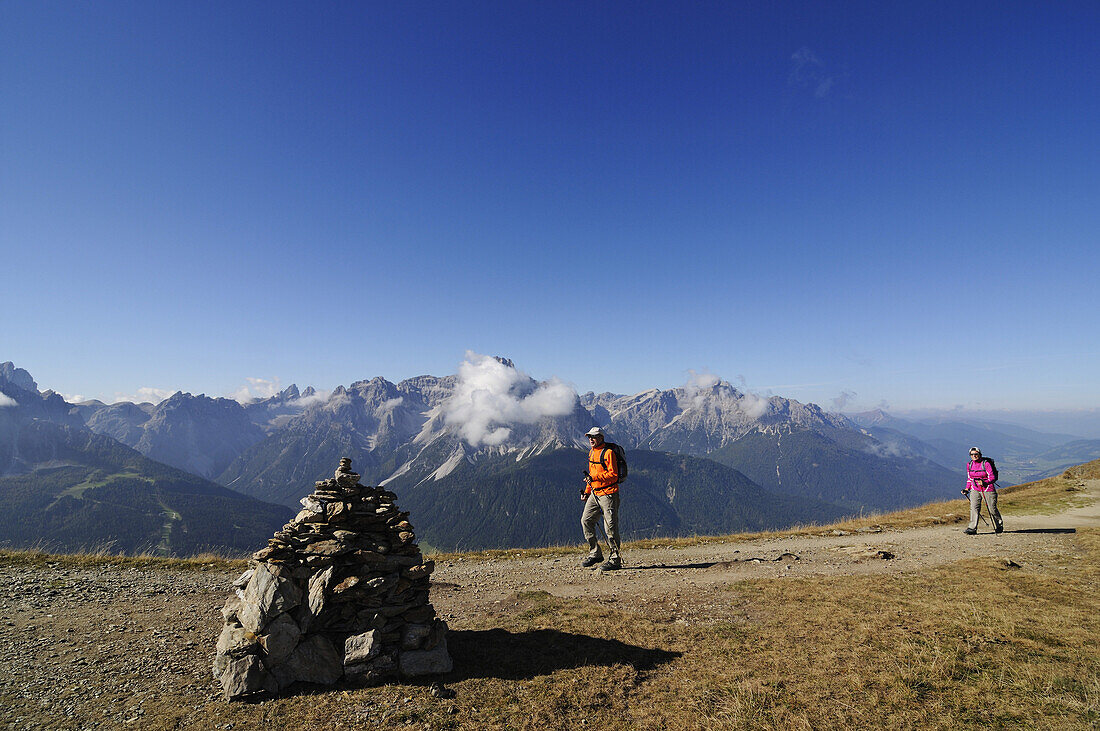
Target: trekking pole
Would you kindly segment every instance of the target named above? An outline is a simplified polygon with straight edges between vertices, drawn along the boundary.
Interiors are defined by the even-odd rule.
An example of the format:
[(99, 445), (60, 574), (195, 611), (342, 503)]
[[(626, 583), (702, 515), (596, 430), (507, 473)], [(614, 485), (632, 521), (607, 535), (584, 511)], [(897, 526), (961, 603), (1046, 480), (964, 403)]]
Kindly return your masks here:
[[(991, 526), (990, 522), (986, 519), (982, 512), (982, 506), (984, 502), (984, 495), (979, 502), (979, 517), (987, 526)], [(988, 513), (988, 507), (987, 510)]]

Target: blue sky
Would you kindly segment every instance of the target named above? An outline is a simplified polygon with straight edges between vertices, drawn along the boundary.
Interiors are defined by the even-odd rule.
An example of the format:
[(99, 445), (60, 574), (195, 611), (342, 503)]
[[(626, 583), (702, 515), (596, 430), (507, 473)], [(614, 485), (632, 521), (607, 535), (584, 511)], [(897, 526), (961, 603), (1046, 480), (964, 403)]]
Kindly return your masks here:
[(109, 400), (145, 387), (229, 395), (252, 377), (328, 388), (363, 378), (454, 373), (466, 350), (506, 355), (537, 378), (556, 375), (584, 390), (627, 392), (682, 384), (692, 369), (825, 407), (845, 392), (851, 407), (1024, 409), (1100, 407), (1100, 296), (1096, 293), (1100, 220), (1099, 10), (1095, 3), (343, 3), (7, 3), (0, 6), (0, 358), (29, 369), (43, 387)]

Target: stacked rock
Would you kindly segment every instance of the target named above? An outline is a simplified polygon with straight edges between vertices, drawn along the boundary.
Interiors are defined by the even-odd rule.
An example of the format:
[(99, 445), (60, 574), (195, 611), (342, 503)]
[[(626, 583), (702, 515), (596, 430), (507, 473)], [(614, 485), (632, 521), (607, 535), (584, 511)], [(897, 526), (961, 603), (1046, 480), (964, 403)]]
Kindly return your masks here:
[(269, 545), (253, 555), (250, 568), (234, 582), (235, 591), (222, 610), (225, 625), (219, 638), (213, 671), (229, 700), (264, 693), (275, 694), (296, 682), (333, 684), (342, 680), (372, 684), (400, 676), (410, 677), (446, 673), (453, 669), (445, 638), (446, 624), (437, 618), (429, 599), (429, 578), (435, 564), (423, 560), (407, 515), (396, 508), (394, 492), (359, 485), (359, 475), (351, 471), (351, 460), (343, 457), (333, 479), (316, 482), (316, 491), (301, 500), (304, 509), (269, 540)]

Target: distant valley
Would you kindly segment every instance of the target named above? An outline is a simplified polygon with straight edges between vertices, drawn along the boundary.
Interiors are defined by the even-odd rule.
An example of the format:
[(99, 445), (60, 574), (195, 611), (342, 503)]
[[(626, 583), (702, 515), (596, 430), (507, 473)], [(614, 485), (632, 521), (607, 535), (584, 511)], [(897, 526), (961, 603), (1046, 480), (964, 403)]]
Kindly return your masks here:
[(150, 459), (113, 438), (95, 433), (82, 425), (79, 415), (57, 393), (40, 394), (31, 383), (6, 379), (0, 382), (6, 405), (0, 409), (0, 546), (41, 548), (56, 551), (103, 551), (163, 555), (193, 555), (207, 552), (238, 555), (260, 544), (293, 514), (288, 508), (252, 499), (190, 473)]

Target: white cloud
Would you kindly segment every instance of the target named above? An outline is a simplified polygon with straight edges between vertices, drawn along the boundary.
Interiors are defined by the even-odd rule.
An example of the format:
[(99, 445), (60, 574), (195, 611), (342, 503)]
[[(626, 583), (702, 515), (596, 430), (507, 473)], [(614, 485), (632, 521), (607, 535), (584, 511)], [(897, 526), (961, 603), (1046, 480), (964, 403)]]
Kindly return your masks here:
[(683, 387), (689, 408), (703, 408), (709, 398), (718, 398), (722, 407), (735, 409), (754, 419), (763, 416), (770, 406), (768, 399), (750, 391), (745, 386), (744, 376), (737, 376), (742, 388), (731, 394), (729, 390), (721, 390), (716, 395), (711, 393), (712, 389), (722, 381), (718, 375), (706, 371), (698, 372), (689, 369), (689, 378)]
[(88, 400), (84, 395), (78, 394), (61, 394), (64, 400), (69, 403), (73, 404), (80, 403), (84, 401)]
[[(260, 400), (265, 400), (273, 397), (285, 390), (279, 377), (268, 379), (257, 377), (246, 377), (246, 383), (235, 390), (229, 397), (244, 405)], [(321, 390), (316, 390), (313, 394), (288, 401), (278, 407), (280, 410), (285, 409), (303, 411), (312, 405), (327, 402), (333, 391)]]
[(763, 416), (769, 410), (770, 402), (767, 398), (745, 390), (742, 394), (740, 406), (741, 410), (748, 416), (755, 419)]
[(836, 71), (825, 64), (812, 49), (804, 46), (792, 54), (788, 81), (788, 85), (811, 91), (816, 98), (822, 99), (829, 95), (836, 85), (838, 79), (847, 76), (842, 72), (838, 75)]
[(694, 394), (702, 390), (708, 390), (712, 388), (721, 381), (720, 377), (707, 371), (697, 372), (693, 370), (689, 370), (690, 377), (684, 387), (690, 394)]
[(511, 435), (511, 426), (534, 423), (544, 417), (564, 416), (572, 411), (578, 399), (574, 389), (555, 377), (538, 385), (525, 373), (492, 357), (467, 351), (464, 362), (459, 367), (457, 384), (454, 392), (443, 407), (446, 423), (453, 428), (473, 447), (484, 445), (493, 446), (501, 444)]
[(11, 407), (18, 406), (18, 403), (12, 398), (1, 392), (0, 393), (0, 408)]
[(913, 456), (911, 452), (898, 442), (879, 442), (876, 441), (868, 443), (865, 447), (865, 451), (880, 457), (887, 458), (891, 458)]
[(351, 396), (345, 391), (338, 393), (333, 393), (327, 401), (326, 404), (326, 409), (335, 412), (341, 408), (351, 404)]
[(820, 77), (823, 64), (811, 48), (804, 46), (792, 54), (788, 82), (794, 86), (817, 81)]
[(711, 389), (718, 384), (722, 380), (716, 375), (706, 371), (698, 372), (694, 370), (688, 370), (689, 376), (688, 380), (683, 387), (686, 396), (692, 407), (699, 408), (703, 406)]
[(832, 405), (835, 411), (840, 412), (844, 410), (855, 398), (857, 395), (854, 391), (842, 390), (838, 396), (832, 399)]
[(312, 395), (304, 396), (290, 402), (294, 406), (303, 410), (315, 404), (326, 402), (330, 397), (332, 392), (325, 390), (316, 390)]
[(135, 394), (126, 394), (116, 391), (113, 403), (126, 402), (140, 403), (145, 402), (150, 402), (154, 404), (158, 404), (173, 395), (177, 391), (152, 387), (140, 387)]
[(271, 398), (282, 390), (279, 378), (267, 379), (256, 377), (246, 377), (247, 383), (241, 386), (233, 392), (231, 397), (243, 405), (253, 401)]

